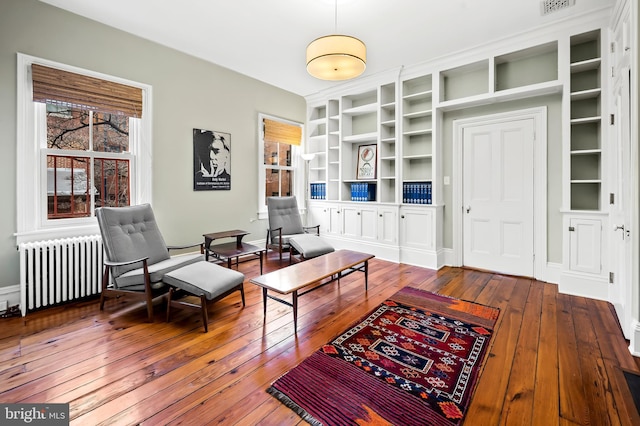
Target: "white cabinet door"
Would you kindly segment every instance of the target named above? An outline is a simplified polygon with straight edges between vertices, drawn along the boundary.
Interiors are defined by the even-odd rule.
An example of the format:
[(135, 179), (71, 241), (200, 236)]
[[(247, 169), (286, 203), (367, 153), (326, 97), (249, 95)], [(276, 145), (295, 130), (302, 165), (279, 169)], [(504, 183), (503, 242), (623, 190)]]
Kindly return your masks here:
[(348, 237), (375, 241), (377, 238), (377, 210), (375, 207), (350, 205), (342, 207), (343, 229), (342, 227), (343, 236)]
[(329, 212), (329, 221), (328, 232), (329, 234), (340, 235), (342, 234), (342, 215), (341, 213), (342, 207), (338, 205), (336, 206), (328, 206), (327, 208)]
[(329, 212), (326, 205), (309, 205), (309, 217), (307, 222), (307, 226), (313, 226), (320, 225), (320, 235), (329, 233)]
[(374, 207), (362, 207), (359, 212), (360, 222), (359, 230), (360, 234), (360, 237), (364, 240), (376, 241), (378, 233), (378, 226), (377, 209)]
[(359, 209), (354, 206), (344, 206), (342, 209), (342, 213), (343, 225), (342, 227), (343, 235), (347, 237), (352, 237), (354, 238), (359, 236), (360, 221), (359, 214)]
[(571, 218), (570, 221), (569, 233), (570, 245), (570, 270), (596, 274), (601, 274), (601, 263), (602, 221), (595, 219)]
[(396, 208), (378, 208), (378, 241), (388, 244), (396, 244), (398, 239), (397, 235), (398, 229), (398, 214)]
[(400, 213), (401, 239), (401, 246), (432, 250), (435, 248), (434, 217), (434, 210), (417, 208), (402, 207)]

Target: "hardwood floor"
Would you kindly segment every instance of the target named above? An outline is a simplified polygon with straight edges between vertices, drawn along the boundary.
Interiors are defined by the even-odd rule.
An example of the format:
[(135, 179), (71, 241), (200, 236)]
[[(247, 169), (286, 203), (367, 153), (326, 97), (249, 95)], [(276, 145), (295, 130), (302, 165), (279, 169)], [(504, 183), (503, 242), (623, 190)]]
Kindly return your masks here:
[[(270, 300), (264, 323), (260, 288), (245, 281), (247, 306), (242, 310), (238, 292), (211, 306), (208, 333), (204, 333), (198, 313), (174, 311), (171, 324), (164, 322), (162, 306), (156, 306), (156, 322), (145, 322), (145, 309), (122, 300), (108, 301), (104, 312), (99, 311), (97, 299), (30, 313), (27, 317), (0, 319), (0, 402), (69, 402), (72, 425), (127, 424), (189, 424), (294, 425), (307, 423), (266, 393), (267, 386), (339, 332), (404, 286), (411, 286), (501, 308), (501, 313), (486, 364), (469, 409), (465, 425), (593, 425), (640, 424), (639, 416), (620, 369), (640, 371), (629, 351), (609, 303), (557, 293), (557, 286), (528, 279), (454, 268), (435, 271), (374, 259), (370, 262), (369, 289), (365, 295), (362, 274), (355, 274), (300, 298), (297, 337), (293, 332), (291, 308)], [(249, 278), (259, 275), (258, 261), (240, 263), (240, 270)], [(279, 267), (277, 256), (272, 254), (265, 264), (265, 272)]]

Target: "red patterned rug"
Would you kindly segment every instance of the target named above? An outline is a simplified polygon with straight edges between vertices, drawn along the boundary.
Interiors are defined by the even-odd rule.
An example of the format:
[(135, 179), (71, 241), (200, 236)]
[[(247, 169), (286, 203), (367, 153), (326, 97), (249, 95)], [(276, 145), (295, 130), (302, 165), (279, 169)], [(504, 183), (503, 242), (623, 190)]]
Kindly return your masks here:
[(267, 391), (313, 425), (457, 425), (461, 424), (480, 373), (499, 310), (495, 308), (444, 296), (409, 287), (405, 287), (340, 335), (274, 382)]

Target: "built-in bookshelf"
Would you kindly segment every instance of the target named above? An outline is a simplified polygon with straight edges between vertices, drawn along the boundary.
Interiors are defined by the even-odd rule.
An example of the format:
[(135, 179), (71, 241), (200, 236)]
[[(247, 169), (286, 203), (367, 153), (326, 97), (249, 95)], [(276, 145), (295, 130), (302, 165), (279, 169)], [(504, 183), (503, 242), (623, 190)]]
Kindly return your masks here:
[[(306, 151), (317, 154), (310, 164), (311, 183), (325, 183), (325, 199), (331, 201), (350, 201), (352, 197), (352, 184), (357, 182), (357, 159), (359, 147), (371, 144), (377, 148), (376, 193), (375, 201), (379, 203), (404, 204), (405, 191), (412, 183), (422, 187), (428, 184), (432, 193), (428, 198), (433, 204), (441, 200), (437, 194), (442, 184), (439, 173), (440, 152), (438, 123), (448, 111), (537, 96), (559, 93), (566, 87), (570, 105), (569, 182), (570, 195), (567, 202), (571, 210), (599, 211), (602, 207), (602, 127), (601, 94), (602, 87), (601, 34), (600, 29), (570, 36), (562, 41), (553, 40), (469, 63), (425, 72), (400, 72), (399, 77), (368, 86), (360, 84), (340, 95), (332, 93), (329, 98), (310, 108)], [(559, 72), (567, 63), (559, 64), (560, 58), (569, 60), (570, 72), (560, 78)], [(423, 204), (418, 196), (419, 201), (411, 204)]]
[(398, 152), (397, 135), (397, 115), (398, 111), (396, 99), (396, 82), (383, 85), (380, 88), (379, 127), (378, 177), (379, 185), (379, 201), (392, 203), (396, 203), (397, 167), (396, 168)]
[(602, 174), (601, 168), (602, 162), (602, 154), (601, 133), (602, 129), (601, 98), (601, 53), (600, 30), (572, 36), (570, 42), (570, 109), (571, 113), (570, 120), (571, 127), (570, 150), (570, 210), (601, 210)]
[[(402, 180), (403, 188), (410, 184), (426, 181), (431, 182), (433, 178), (433, 84), (431, 75), (425, 75), (403, 81), (402, 86), (402, 145), (401, 149), (402, 167)], [(406, 202), (404, 195), (402, 202)]]
[[(522, 87), (558, 80), (558, 42), (554, 41), (502, 55), (496, 56), (494, 60), (495, 67), (494, 90), (497, 92), (515, 89)], [(535, 73), (530, 71), (535, 69)]]
[(340, 146), (341, 156), (341, 178), (342, 186), (340, 192), (342, 201), (351, 200), (351, 184), (358, 182), (357, 175), (357, 166), (359, 147), (365, 145), (377, 145), (379, 132), (378, 123), (379, 106), (378, 99), (378, 92), (377, 88), (366, 92), (341, 97), (342, 106), (341, 113), (341, 142)]

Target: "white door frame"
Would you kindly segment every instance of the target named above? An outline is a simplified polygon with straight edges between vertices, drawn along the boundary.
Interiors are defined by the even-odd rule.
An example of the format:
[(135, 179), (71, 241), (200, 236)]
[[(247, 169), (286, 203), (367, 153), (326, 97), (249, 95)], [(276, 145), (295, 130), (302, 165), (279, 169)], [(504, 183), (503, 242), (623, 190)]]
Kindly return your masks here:
[(544, 280), (547, 260), (547, 118), (547, 106), (533, 108), (456, 120), (453, 123), (453, 168), (452, 172), (453, 184), (452, 198), (453, 220), (453, 254), (454, 266), (463, 266), (463, 213), (463, 154), (462, 150), (464, 130), (470, 127), (480, 126), (525, 119), (532, 119), (534, 124), (534, 216), (533, 220), (534, 244), (534, 278)]

